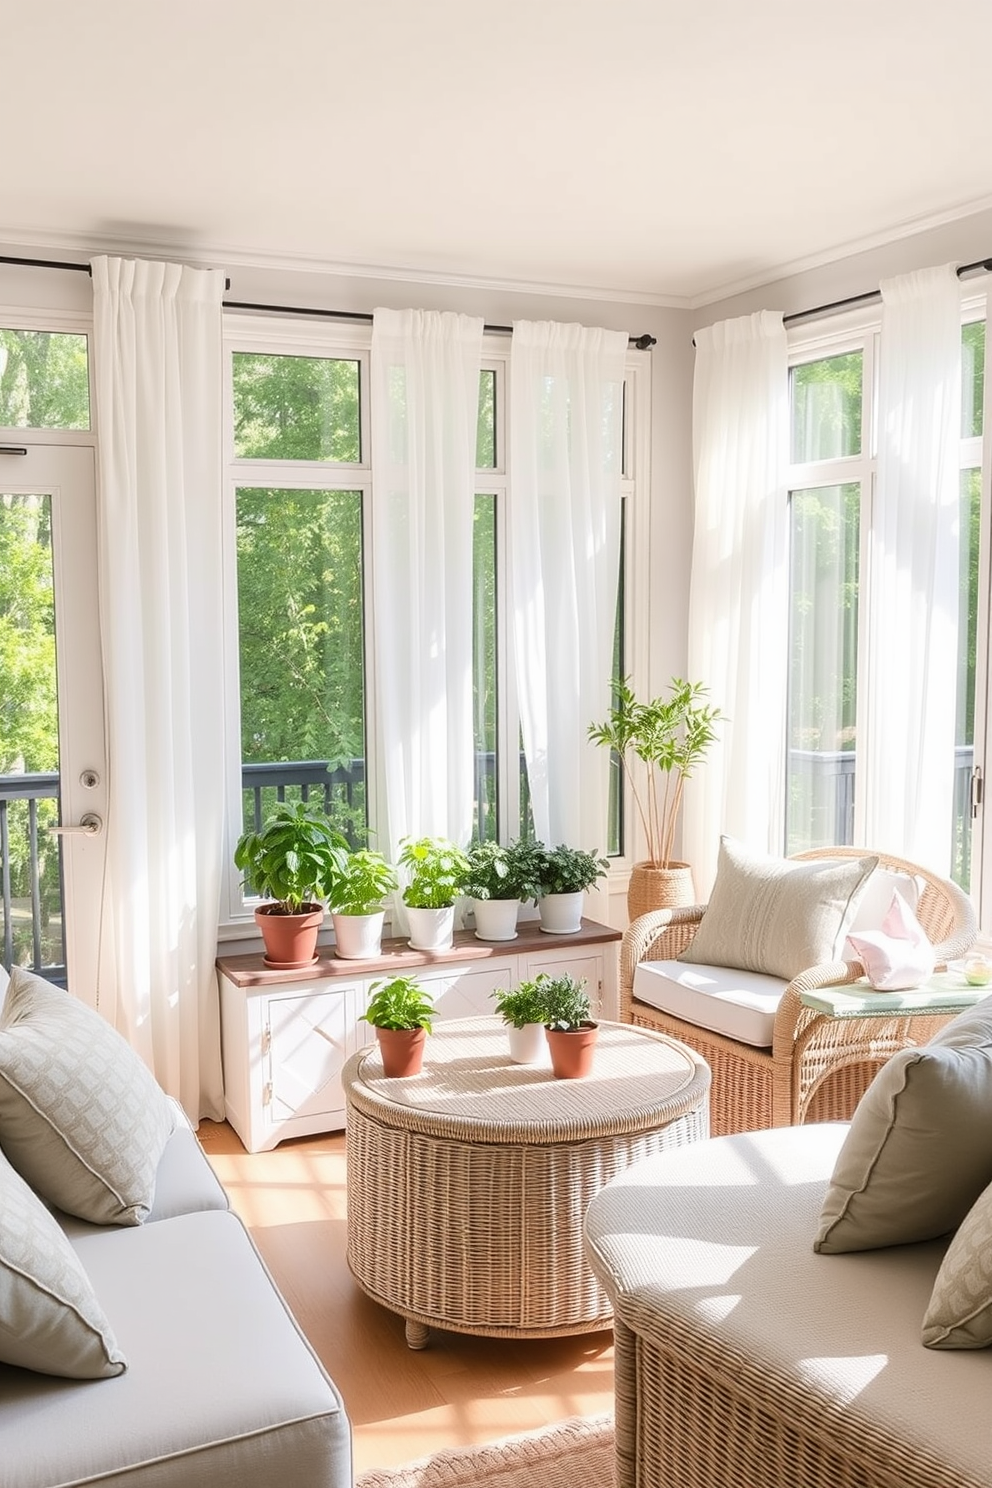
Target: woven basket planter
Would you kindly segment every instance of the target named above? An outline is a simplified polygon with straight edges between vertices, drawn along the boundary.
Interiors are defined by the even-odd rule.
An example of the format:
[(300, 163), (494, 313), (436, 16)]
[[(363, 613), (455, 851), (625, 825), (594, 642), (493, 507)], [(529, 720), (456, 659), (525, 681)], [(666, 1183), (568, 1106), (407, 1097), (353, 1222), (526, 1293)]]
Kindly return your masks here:
[(666, 868), (657, 867), (648, 862), (634, 864), (630, 874), (627, 895), (628, 916), (631, 921), (646, 913), (659, 909), (693, 905), (696, 901), (691, 869), (687, 863), (673, 862)]

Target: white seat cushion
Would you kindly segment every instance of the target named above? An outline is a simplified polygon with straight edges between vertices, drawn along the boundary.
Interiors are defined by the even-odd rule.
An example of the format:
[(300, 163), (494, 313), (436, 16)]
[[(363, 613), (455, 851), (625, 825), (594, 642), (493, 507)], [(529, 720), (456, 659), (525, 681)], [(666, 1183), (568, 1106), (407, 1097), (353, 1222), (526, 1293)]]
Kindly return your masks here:
[(682, 1020), (738, 1041), (760, 1048), (772, 1046), (775, 1015), (788, 982), (774, 976), (725, 967), (690, 964), (675, 959), (640, 962), (634, 971), (633, 998)]

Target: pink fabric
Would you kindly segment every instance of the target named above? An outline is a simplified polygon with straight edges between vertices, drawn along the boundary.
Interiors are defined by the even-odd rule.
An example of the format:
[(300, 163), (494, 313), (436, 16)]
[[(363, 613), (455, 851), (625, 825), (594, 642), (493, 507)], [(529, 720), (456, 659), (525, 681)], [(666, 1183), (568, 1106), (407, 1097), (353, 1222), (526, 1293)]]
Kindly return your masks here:
[(875, 990), (900, 990), (919, 986), (932, 975), (935, 963), (933, 948), (912, 909), (897, 889), (879, 931), (860, 931), (847, 937), (844, 958), (860, 960), (870, 983)]

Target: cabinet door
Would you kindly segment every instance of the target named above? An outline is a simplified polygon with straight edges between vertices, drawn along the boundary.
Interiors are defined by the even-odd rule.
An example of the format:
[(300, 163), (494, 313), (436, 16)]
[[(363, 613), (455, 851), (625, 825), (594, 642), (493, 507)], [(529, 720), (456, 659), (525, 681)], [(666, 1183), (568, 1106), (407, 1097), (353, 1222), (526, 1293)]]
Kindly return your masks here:
[(296, 1119), (343, 1113), (345, 1104), (340, 1078), (342, 1066), (363, 1040), (356, 1022), (359, 1011), (359, 988), (351, 986), (331, 991), (312, 991), (300, 995), (271, 997), (267, 1003), (264, 1042), (267, 1046), (269, 1094), (266, 1121), (275, 1125)]
[(553, 976), (569, 974), (579, 981), (585, 980), (585, 989), (591, 1000), (593, 1016), (611, 1018), (615, 1016), (614, 1012), (604, 1004), (608, 990), (604, 985), (603, 957), (601, 952), (575, 949), (569, 952), (564, 946), (560, 949), (550, 949), (521, 956), (521, 976), (529, 980), (543, 972)]
[(513, 985), (515, 961), (500, 961), (480, 967), (453, 969), (417, 977), (434, 1000), (438, 1016), (442, 1018), (460, 1018), (494, 1014), (495, 1007), (490, 994), (495, 988), (508, 989)]

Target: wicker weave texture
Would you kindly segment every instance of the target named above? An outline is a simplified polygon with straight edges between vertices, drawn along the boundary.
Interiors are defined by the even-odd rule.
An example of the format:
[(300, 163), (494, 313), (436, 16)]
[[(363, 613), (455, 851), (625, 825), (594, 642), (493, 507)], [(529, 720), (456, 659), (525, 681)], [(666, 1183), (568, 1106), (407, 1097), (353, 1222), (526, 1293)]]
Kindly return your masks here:
[(650, 1488), (678, 1484), (680, 1488), (709, 1488), (732, 1481), (734, 1488), (931, 1488), (988, 1488), (988, 1481), (963, 1480), (959, 1471), (907, 1444), (853, 1407), (833, 1418), (812, 1402), (802, 1380), (769, 1369), (763, 1362), (710, 1349), (702, 1327), (690, 1336), (654, 1313), (642, 1328), (618, 1322), (615, 1332), (617, 1467), (616, 1488)]
[(630, 875), (627, 894), (628, 916), (630, 920), (657, 909), (685, 906), (695, 904), (695, 893), (690, 865), (680, 862), (674, 862), (667, 868), (659, 868), (647, 861), (633, 865)]
[[(633, 999), (633, 977), (639, 961), (676, 959), (692, 940), (706, 907), (692, 906), (646, 914), (629, 926), (622, 940), (620, 962), (620, 1017), (636, 1026), (658, 1031), (695, 1049), (712, 1069), (711, 1132), (718, 1135), (814, 1120), (848, 1120), (879, 1067), (898, 1049), (924, 1043), (950, 1019), (944, 1016), (833, 1019), (803, 1006), (800, 993), (856, 980), (864, 972), (859, 962), (835, 962), (808, 970), (787, 987), (776, 1017), (773, 1048), (755, 1048), (693, 1025)], [(874, 852), (883, 868), (911, 874), (923, 884), (916, 915), (935, 947), (938, 966), (965, 954), (975, 940), (977, 925), (973, 906), (957, 885), (899, 857)], [(868, 849), (825, 848), (797, 855), (804, 859), (862, 856)]]
[[(467, 1069), (437, 1053), (446, 1037), (455, 1049), (469, 1022), (494, 1023), (489, 1019), (441, 1026), (432, 1039), (437, 1062), (420, 1089), (436, 1083), (435, 1097), (422, 1096), (429, 1109), (389, 1100), (385, 1087), (392, 1084), (399, 1098), (404, 1081), (382, 1082), (370, 1051), (354, 1057), (343, 1072), (348, 1105), (348, 1261), (357, 1282), (368, 1295), (415, 1323), (492, 1336), (549, 1336), (599, 1330), (610, 1325), (612, 1310), (583, 1253), (582, 1223), (590, 1197), (632, 1162), (708, 1135), (708, 1070), (694, 1057), (654, 1034), (625, 1044), (620, 1027), (612, 1051), (600, 1050), (598, 1072), (584, 1081), (554, 1081), (548, 1071), (530, 1070), (531, 1089), (559, 1089), (562, 1103), (576, 1102), (566, 1123), (549, 1121), (545, 1111), (521, 1137), (521, 1096), (518, 1089), (507, 1107), (516, 1139), (494, 1140), (494, 1115), (501, 1103), (494, 1093), (473, 1130), (461, 1107), (464, 1090), (475, 1091), (486, 1073), (469, 1059)], [(659, 1061), (654, 1108), (645, 1108), (642, 1094), (624, 1116), (624, 1069), (635, 1046), (638, 1066), (646, 1051)], [(489, 1069), (490, 1082), (498, 1086), (502, 1065)], [(368, 1085), (363, 1080), (363, 1065), (372, 1062)], [(673, 1080), (673, 1059), (681, 1073)]]

